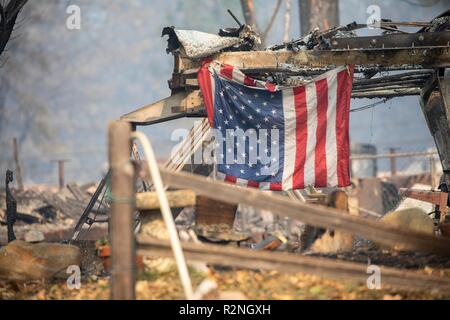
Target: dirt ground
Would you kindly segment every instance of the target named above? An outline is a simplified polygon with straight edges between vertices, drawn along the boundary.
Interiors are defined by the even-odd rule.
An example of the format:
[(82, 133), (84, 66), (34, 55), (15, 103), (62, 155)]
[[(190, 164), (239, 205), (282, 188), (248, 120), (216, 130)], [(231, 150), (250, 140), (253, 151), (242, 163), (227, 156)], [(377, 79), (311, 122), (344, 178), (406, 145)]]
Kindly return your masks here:
[[(244, 297), (253, 300), (289, 299), (298, 300), (323, 300), (336, 299), (340, 300), (371, 299), (433, 299), (450, 299), (450, 294), (445, 294), (435, 291), (420, 291), (385, 287), (382, 282), (382, 290), (369, 290), (365, 283), (359, 284), (350, 281), (332, 280), (301, 273), (293, 274), (274, 271), (257, 271), (238, 268), (228, 268), (217, 266), (204, 266), (200, 268), (190, 268), (190, 272), (194, 290), (206, 279), (215, 281), (218, 288), (205, 297), (215, 299), (222, 297), (230, 299), (239, 299)], [(24, 283), (14, 283), (0, 280), (0, 300), (99, 300), (109, 299), (110, 293), (109, 276), (104, 270), (104, 262), (98, 255), (95, 241), (76, 241), (75, 245), (79, 246), (82, 253), (82, 269), (81, 288), (70, 290), (66, 282), (69, 275), (62, 273), (58, 278), (51, 281), (36, 281)], [(367, 263), (369, 259), (374, 264), (414, 271), (427, 275), (446, 278), (450, 277), (450, 260), (434, 255), (409, 252), (400, 252), (380, 250), (364, 242), (353, 252), (345, 254), (323, 255), (309, 254), (335, 260), (342, 260), (360, 263)], [(161, 300), (184, 299), (182, 288), (175, 267), (169, 268), (165, 271), (161, 269), (152, 269), (147, 266), (146, 271), (139, 271), (136, 286), (136, 295), (138, 300)]]
[[(450, 299), (450, 295), (446, 295), (436, 292), (407, 291), (390, 288), (384, 288), (380, 290), (369, 290), (366, 286), (347, 282), (331, 280), (304, 274), (285, 274), (274, 271), (267, 272), (253, 271), (239, 269), (216, 271), (210, 270), (205, 275), (191, 270), (191, 275), (195, 288), (206, 278), (216, 281), (219, 291), (227, 293), (227, 297), (232, 299), (244, 296), (248, 299), (274, 299), (281, 300), (300, 299), (317, 300), (340, 299), (346, 300), (363, 299), (399, 300), (406, 299)], [(64, 279), (50, 282), (10, 283), (0, 281), (0, 299), (41, 300), (101, 300), (108, 299), (110, 294), (108, 277), (96, 277), (92, 276), (87, 279), (83, 279), (79, 290), (69, 290)], [(137, 300), (184, 299), (183, 292), (176, 272), (160, 273), (150, 273), (146, 272), (139, 275), (136, 287)], [(442, 272), (427, 271), (444, 276), (450, 273), (450, 269)], [(218, 298), (216, 294), (212, 293), (209, 298)]]

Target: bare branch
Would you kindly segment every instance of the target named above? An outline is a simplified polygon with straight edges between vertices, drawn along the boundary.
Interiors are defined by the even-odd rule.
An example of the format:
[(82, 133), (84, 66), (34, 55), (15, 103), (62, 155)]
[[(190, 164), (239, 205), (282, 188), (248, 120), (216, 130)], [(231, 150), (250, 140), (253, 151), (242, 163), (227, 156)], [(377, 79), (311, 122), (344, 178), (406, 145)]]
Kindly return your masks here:
[(245, 21), (247, 25), (251, 26), (256, 32), (258, 29), (256, 18), (254, 5), (253, 0), (241, 0), (241, 4)]

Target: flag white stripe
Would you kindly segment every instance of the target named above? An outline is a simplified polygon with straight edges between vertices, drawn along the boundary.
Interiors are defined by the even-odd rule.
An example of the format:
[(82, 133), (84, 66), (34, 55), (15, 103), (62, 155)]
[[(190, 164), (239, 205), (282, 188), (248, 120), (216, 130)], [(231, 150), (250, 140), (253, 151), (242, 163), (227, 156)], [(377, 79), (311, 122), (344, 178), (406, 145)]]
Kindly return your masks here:
[(240, 186), (247, 187), (248, 181), (248, 180), (238, 178), (237, 180), (236, 178), (236, 185)]
[(326, 142), (327, 175), (327, 185), (333, 187), (338, 185), (337, 168), (337, 143), (336, 136), (337, 138), (336, 125), (336, 116), (337, 94), (337, 73), (333, 73), (327, 78), (328, 88), (328, 98), (327, 119)]
[(215, 109), (215, 82), (214, 73), (213, 69), (209, 69), (211, 85), (211, 93), (213, 109)]
[(262, 190), (270, 190), (270, 185), (272, 185), (268, 182), (261, 182), (259, 185), (259, 189)]
[(307, 85), (306, 86), (307, 124), (307, 136), (306, 157), (304, 175), (304, 180), (305, 186), (315, 186), (315, 161), (316, 139), (318, 117), (317, 116), (317, 102), (316, 89), (315, 82)]
[(284, 164), (283, 168), (282, 189), (285, 190), (289, 190), (293, 188), (293, 178), (295, 166), (296, 152), (296, 113), (295, 108), (294, 89), (287, 89), (282, 91), (282, 99), (284, 118)]
[(232, 76), (233, 80), (241, 84), (244, 84), (244, 77), (245, 77), (243, 73), (238, 69), (237, 68), (233, 68)]
[(217, 172), (216, 175), (216, 180), (220, 181), (224, 181), (226, 177), (226, 175), (225, 174), (221, 172)]

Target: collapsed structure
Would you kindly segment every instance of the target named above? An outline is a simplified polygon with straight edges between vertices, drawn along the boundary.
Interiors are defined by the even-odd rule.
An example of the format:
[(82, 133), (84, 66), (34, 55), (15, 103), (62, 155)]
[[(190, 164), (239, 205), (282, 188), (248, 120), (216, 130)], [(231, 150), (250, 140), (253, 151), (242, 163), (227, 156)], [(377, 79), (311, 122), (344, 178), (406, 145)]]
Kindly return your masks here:
[[(445, 193), (450, 182), (450, 135), (449, 116), (450, 100), (448, 87), (450, 74), (447, 69), (450, 61), (449, 47), (450, 35), (450, 10), (427, 23), (381, 21), (379, 27), (384, 31), (384, 35), (360, 37), (356, 36), (355, 30), (368, 27), (365, 25), (353, 23), (323, 31), (315, 30), (299, 40), (271, 46), (262, 50), (260, 37), (247, 26), (241, 24), (238, 28), (220, 29), (218, 36), (196, 31), (178, 30), (173, 27), (164, 28), (162, 35), (168, 37), (167, 52), (174, 55), (174, 70), (168, 85), (172, 92), (171, 96), (125, 115), (121, 119), (130, 122), (134, 127), (150, 125), (183, 117), (205, 117), (206, 113), (197, 78), (197, 74), (204, 60), (213, 60), (234, 66), (253, 78), (285, 86), (294, 86), (306, 83), (314, 77), (339, 65), (355, 64), (355, 76), (352, 93), (352, 98), (381, 98), (387, 100), (395, 97), (415, 95), (420, 97), (420, 103), (431, 133), (435, 141), (444, 172), (443, 182), (440, 187)], [(186, 163), (191, 156), (207, 136), (208, 128), (206, 122), (192, 129), (191, 138), (197, 138), (196, 143), (186, 142), (180, 146), (181, 162)], [(200, 172), (204, 175), (210, 174), (213, 168), (193, 165), (192, 172)], [(399, 30), (398, 26), (422, 27), (417, 33), (409, 33)], [(186, 165), (174, 164), (169, 160), (165, 166), (172, 170), (180, 170)], [(299, 191), (288, 192), (291, 198), (303, 199)]]
[[(174, 55), (174, 70), (168, 85), (173, 93), (167, 98), (124, 115), (121, 120), (130, 124), (135, 131), (140, 126), (150, 125), (185, 117), (207, 117), (196, 74), (205, 60), (212, 60), (235, 67), (253, 78), (284, 86), (304, 85), (315, 76), (340, 65), (354, 65), (356, 76), (353, 83), (352, 98), (381, 98), (386, 99), (409, 95), (419, 96), (422, 110), (436, 144), (444, 173), (439, 192), (431, 191), (403, 190), (403, 195), (430, 202), (436, 206), (435, 219), (442, 229), (446, 224), (446, 203), (450, 181), (450, 33), (450, 10), (428, 23), (403, 23), (383, 20), (379, 25), (386, 33), (378, 36), (357, 37), (354, 31), (367, 26), (354, 23), (324, 31), (315, 30), (301, 39), (262, 49), (259, 37), (245, 24), (236, 29), (221, 29), (218, 36), (195, 31), (178, 30), (172, 27), (163, 29), (163, 35), (169, 36), (167, 52)], [(243, 204), (271, 210), (314, 226), (339, 230), (387, 245), (402, 244), (402, 248), (448, 255), (448, 239), (395, 228), (356, 217), (341, 214), (346, 208), (334, 200), (332, 206), (340, 210), (322, 208), (308, 203), (325, 203), (325, 195), (313, 189), (308, 192), (294, 191), (287, 192), (289, 198), (278, 196), (267, 196), (256, 190), (239, 190), (221, 183), (178, 172), (187, 169), (193, 173), (208, 176), (214, 171), (214, 166), (209, 164), (190, 164), (189, 160), (200, 146), (208, 142), (209, 124), (204, 120), (192, 129), (189, 137), (177, 147), (177, 161), (171, 157), (165, 164), (161, 172), (165, 185), (177, 188), (187, 188), (202, 196), (229, 204)], [(150, 173), (143, 169), (137, 146), (133, 145), (131, 150), (144, 194), (137, 198), (136, 209), (142, 213), (157, 209), (160, 205), (149, 192), (153, 189)], [(123, 250), (126, 246), (133, 247), (129, 234), (125, 230), (130, 220), (116, 216), (113, 220), (113, 252), (120, 239), (127, 239), (115, 253), (121, 255), (121, 261), (116, 260), (117, 268), (129, 269), (134, 252)], [(91, 212), (101, 195), (107, 180), (111, 178), (109, 173), (107, 177), (102, 181), (77, 225), (73, 239), (77, 238), (84, 225), (92, 225), (96, 220), (95, 214)], [(140, 236), (138, 240), (138, 254), (166, 254), (170, 245)], [(192, 256), (214, 263), (219, 259), (217, 249), (198, 248), (194, 245), (186, 248)], [(293, 264), (290, 269), (303, 268), (312, 272), (327, 272), (326, 267), (337, 268), (335, 264), (317, 269), (318, 261), (286, 260)], [(197, 218), (211, 225), (223, 219), (222, 212), (231, 212), (233, 222), (236, 207), (231, 206), (227, 210)], [(199, 200), (181, 201), (178, 196), (168, 193), (174, 211), (179, 213), (184, 206), (197, 205)], [(119, 138), (117, 133), (110, 132), (111, 144), (110, 152), (115, 152), (120, 144), (113, 141), (128, 141), (131, 136), (123, 127), (117, 126), (126, 137)], [(121, 283), (122, 292), (129, 292), (131, 273), (123, 271), (122, 276), (116, 275), (115, 280)], [(112, 183), (112, 193), (117, 197), (119, 169), (114, 166), (121, 161), (115, 155), (111, 160), (111, 168), (117, 171)], [(242, 253), (229, 250), (230, 260), (224, 264), (242, 266)], [(407, 33), (399, 30), (396, 26), (407, 26), (422, 27), (417, 33)], [(258, 256), (256, 265), (276, 264), (267, 256)], [(115, 205), (128, 213), (133, 207), (128, 204), (112, 201), (113, 211)], [(341, 276), (355, 271), (351, 265), (342, 267)], [(271, 240), (258, 244), (262, 248), (272, 246)], [(212, 236), (199, 232), (201, 237), (217, 239), (217, 233)], [(135, 192), (122, 188), (123, 196)], [(426, 280), (409, 276), (427, 286)], [(398, 274), (393, 270), (391, 276), (398, 281)], [(123, 177), (128, 183), (133, 179)], [(120, 230), (118, 222), (124, 225)], [(127, 156), (128, 149), (122, 155)], [(449, 286), (446, 281), (442, 286)]]

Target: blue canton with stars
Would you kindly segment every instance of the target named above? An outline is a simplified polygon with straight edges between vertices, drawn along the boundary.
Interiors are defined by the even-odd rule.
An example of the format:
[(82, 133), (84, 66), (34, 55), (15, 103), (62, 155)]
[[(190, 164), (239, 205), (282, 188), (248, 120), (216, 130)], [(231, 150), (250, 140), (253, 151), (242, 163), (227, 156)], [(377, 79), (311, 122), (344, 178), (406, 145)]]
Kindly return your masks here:
[[(214, 128), (221, 132), (224, 141), (216, 143), (216, 152), (218, 164), (218, 171), (226, 175), (256, 182), (269, 182), (278, 183), (282, 181), (284, 156), (284, 118), (281, 91), (271, 92), (267, 90), (248, 87), (235, 82), (224, 79), (215, 74), (214, 121)], [(254, 140), (247, 135), (238, 135), (242, 132), (253, 133)], [(234, 147), (230, 147), (230, 141), (234, 141)], [(229, 140), (227, 145), (226, 140)]]

